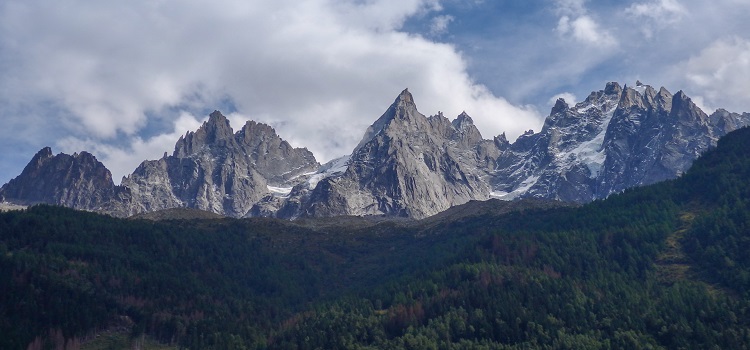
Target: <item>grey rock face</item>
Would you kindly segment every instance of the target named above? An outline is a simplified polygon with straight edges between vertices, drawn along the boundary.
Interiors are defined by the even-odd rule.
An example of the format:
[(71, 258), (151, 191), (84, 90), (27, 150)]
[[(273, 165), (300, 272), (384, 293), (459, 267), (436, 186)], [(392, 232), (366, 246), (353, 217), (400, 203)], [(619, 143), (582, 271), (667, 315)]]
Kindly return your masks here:
[(112, 206), (113, 213), (123, 217), (140, 213), (172, 208), (193, 208), (235, 217), (244, 217), (254, 205), (271, 192), (269, 188), (287, 186), (289, 181), (305, 173), (312, 172), (319, 166), (311, 152), (306, 149), (294, 148), (280, 138), (270, 126), (249, 121), (238, 133), (234, 134), (228, 120), (216, 110), (198, 131), (188, 133), (177, 141), (173, 155), (157, 160), (144, 162), (129, 176), (122, 180), (123, 194)]
[(728, 132), (750, 123), (746, 116), (718, 111), (710, 118), (702, 111), (681, 91), (673, 95), (663, 88), (658, 91), (649, 86), (637, 84), (635, 88), (621, 87), (616, 83), (609, 83), (603, 91), (592, 93), (586, 100), (571, 107), (561, 100), (557, 102), (539, 134), (525, 134), (506, 149), (498, 159), (493, 196), (504, 199), (525, 197), (546, 198), (581, 203), (604, 197), (631, 187), (646, 185), (676, 177), (689, 168), (693, 160)]
[(605, 139), (605, 149), (607, 160), (604, 165), (605, 170), (599, 180), (597, 198), (602, 198), (611, 193), (618, 192), (630, 187), (649, 184), (677, 177), (688, 168), (699, 155), (713, 145), (721, 135), (715, 135), (708, 122), (708, 116), (704, 113), (681, 91), (672, 97), (663, 87), (657, 94), (653, 89), (647, 88), (644, 95), (635, 92), (635, 101), (624, 98), (615, 114), (614, 120)]
[(20, 176), (0, 188), (0, 199), (18, 204), (51, 203), (123, 216), (174, 208), (194, 208), (234, 217), (267, 216), (286, 218), (350, 215), (376, 215), (424, 218), (471, 200), (533, 198), (543, 198), (582, 203), (605, 197), (630, 187), (645, 185), (679, 176), (702, 153), (728, 132), (750, 124), (750, 113), (738, 114), (719, 109), (709, 117), (681, 91), (674, 95), (665, 89), (656, 90), (639, 82), (634, 88), (608, 82), (604, 90), (593, 92), (583, 101), (574, 105), (559, 99), (539, 132), (528, 131), (511, 144), (503, 134), (485, 141), (466, 112), (451, 121), (441, 113), (428, 117), (419, 112), (410, 93), (405, 89), (382, 116), (367, 129), (361, 141), (350, 154), (320, 166), (308, 149), (294, 148), (278, 136), (270, 126), (249, 121), (236, 134), (222, 113), (216, 112), (196, 132), (189, 132), (178, 140), (172, 155), (144, 162), (118, 186), (113, 185), (110, 172), (89, 153), (53, 156), (49, 147), (39, 151)]
[(724, 135), (730, 132), (738, 129), (744, 126), (750, 125), (750, 113), (745, 113), (741, 114), (729, 112), (723, 109), (719, 109), (709, 116), (709, 121), (713, 129), (714, 135)]
[(42, 203), (60, 205), (83, 210), (99, 210), (103, 204), (109, 201), (114, 197), (116, 190), (109, 170), (92, 155), (86, 152), (77, 153), (72, 155), (63, 154), (53, 155), (50, 147), (45, 147), (35, 155), (19, 176), (15, 178), (0, 188), (0, 198), (6, 201), (18, 204), (27, 205)]
[(293, 192), (300, 199), (291, 201), (281, 208), (280, 214), (287, 217), (307, 216), (358, 215), (382, 215), (421, 218), (435, 214), (457, 204), (462, 204), (474, 199), (484, 200), (489, 198), (489, 183), (482, 177), (490, 172), (484, 167), (487, 158), (492, 158), (492, 152), (485, 149), (487, 144), (494, 145), (492, 141), (484, 140), (469, 116), (464, 113), (451, 122), (441, 114), (427, 118), (418, 111), (410, 93), (405, 89), (385, 113), (367, 129), (364, 136), (347, 161), (345, 171), (322, 179), (308, 194), (303, 191)]
[(235, 217), (244, 217), (254, 205), (266, 197), (276, 198), (279, 192), (307, 179), (307, 175), (320, 167), (311, 152), (302, 148), (294, 148), (278, 136), (270, 126), (250, 121), (235, 135), (228, 121), (218, 110), (197, 131), (188, 133), (177, 141), (173, 154), (157, 160), (144, 161), (133, 173), (123, 179), (120, 186), (115, 186), (108, 170), (89, 153), (52, 156), (50, 148), (42, 149), (32, 160), (21, 175), (0, 189), (0, 198), (17, 204), (52, 203), (79, 209), (98, 211), (121, 217), (173, 208), (193, 208)]
[(594, 92), (583, 102), (571, 107), (562, 99), (557, 101), (539, 133), (527, 132), (506, 148), (497, 160), (493, 188), (493, 196), (502, 199), (512, 199), (520, 197), (536, 197), (581, 202), (593, 200), (595, 196), (592, 178), (598, 177), (605, 159), (602, 148), (607, 128), (612, 120), (623, 90), (617, 83), (611, 83), (602, 91)]

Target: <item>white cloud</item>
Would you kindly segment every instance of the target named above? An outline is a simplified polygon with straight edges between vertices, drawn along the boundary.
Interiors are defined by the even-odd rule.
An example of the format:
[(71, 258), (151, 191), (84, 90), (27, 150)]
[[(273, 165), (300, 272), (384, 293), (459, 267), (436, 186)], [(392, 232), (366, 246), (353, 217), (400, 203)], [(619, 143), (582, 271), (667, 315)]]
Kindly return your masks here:
[(448, 27), (451, 22), (456, 18), (450, 15), (440, 15), (432, 18), (430, 25), (430, 34), (433, 36), (441, 35), (447, 32)]
[[(331, 1), (313, 0), (310, 9), (316, 13), (334, 11), (335, 20), (349, 27), (365, 27), (372, 30), (381, 31), (387, 31), (398, 29), (409, 16), (443, 10), (439, 0), (386, 0), (352, 1), (335, 0)], [(292, 5), (292, 9), (301, 5), (301, 3), (287, 0), (286, 9)]]
[(575, 18), (571, 18), (567, 16), (562, 16), (559, 20), (557, 28), (558, 33), (564, 36), (570, 35), (576, 40), (587, 44), (605, 47), (613, 47), (617, 45), (616, 39), (607, 31), (602, 29), (594, 19), (587, 15), (581, 15)]
[[(461, 37), (460, 26), (451, 25), (451, 35), (470, 56), (473, 74), (496, 93), (515, 101), (534, 104), (545, 113), (549, 97), (561, 91), (568, 91), (578, 96), (587, 96), (591, 91), (602, 89), (607, 81), (633, 82), (637, 79), (657, 87), (664, 86), (674, 92), (683, 88), (694, 101), (703, 100), (703, 105), (721, 107), (737, 111), (750, 111), (750, 99), (735, 91), (750, 91), (744, 87), (742, 64), (736, 62), (741, 56), (735, 45), (736, 52), (700, 69), (696, 60), (704, 49), (737, 36), (748, 40), (750, 31), (750, 0), (720, 0), (712, 1), (690, 0), (665, 1), (657, 0), (632, 0), (623, 2), (571, 0), (554, 0), (535, 7), (541, 2), (524, 2), (531, 10), (519, 10), (516, 4), (506, 6), (514, 10), (507, 14), (499, 14), (496, 22), (500, 29), (489, 29)], [(696, 84), (715, 74), (721, 74), (718, 68), (723, 60), (739, 73), (719, 80), (729, 84), (724, 98), (721, 85)], [(691, 75), (694, 82), (688, 82), (687, 60), (693, 56)], [(465, 21), (465, 17), (456, 14), (456, 23)], [(611, 47), (594, 44), (597, 42), (614, 43)], [(650, 37), (644, 38), (644, 32), (650, 32)], [(499, 4), (510, 4), (499, 0)], [(493, 8), (506, 8), (498, 5)]]
[(581, 43), (606, 48), (610, 48), (617, 45), (617, 40), (607, 30), (603, 29), (589, 13), (585, 5), (586, 0), (555, 0), (556, 7), (556, 11), (559, 16), (558, 24), (555, 30), (563, 37), (570, 37)]
[(714, 107), (706, 103), (705, 99), (701, 96), (692, 96), (691, 99), (695, 105), (707, 114), (709, 115), (714, 111), (716, 111), (717, 107)]
[(567, 104), (571, 106), (576, 104), (578, 102), (577, 97), (573, 94), (569, 92), (564, 92), (553, 96), (553, 97), (549, 99), (547, 104), (550, 106), (554, 106), (557, 100), (560, 98), (564, 99)]
[(138, 164), (145, 160), (160, 158), (163, 152), (171, 155), (177, 140), (187, 132), (197, 130), (203, 122), (188, 113), (182, 113), (174, 122), (171, 132), (162, 134), (146, 139), (136, 136), (129, 139), (127, 147), (121, 147), (101, 142), (100, 140), (79, 138), (70, 136), (58, 140), (57, 145), (61, 152), (70, 154), (84, 150), (95, 154), (98, 160), (105, 164), (112, 173), (114, 182), (118, 183), (121, 177), (132, 172)]
[(750, 91), (750, 65), (750, 39), (737, 37), (717, 40), (694, 56), (676, 65), (670, 72), (676, 86), (682, 86), (684, 90), (696, 100), (701, 102), (705, 106), (716, 106), (739, 112), (750, 112), (747, 108), (748, 91)]
[(689, 14), (686, 8), (677, 0), (651, 0), (653, 1), (633, 4), (625, 9), (625, 13), (634, 20), (638, 22), (638, 26), (646, 38), (653, 38), (656, 31), (670, 25), (672, 25), (680, 21)]
[[(383, 112), (402, 89), (408, 87), (425, 115), (441, 110), (452, 116), (466, 110), (487, 137), (506, 131), (511, 138), (540, 124), (540, 116), (531, 108), (512, 105), (473, 81), (466, 72), (466, 61), (455, 47), (398, 31), (406, 18), (442, 9), (438, 0), (383, 0), (359, 1), (325, 0), (203, 1), (83, 1), (49, 2), (41, 0), (7, 0), (0, 7), (0, 101), (10, 104), (0, 114), (4, 121), (19, 118), (4, 111), (25, 111), (26, 130), (0, 130), (0, 137), (11, 138), (43, 129), (42, 124), (53, 120), (63, 128), (49, 128), (35, 140), (20, 140), (38, 148), (53, 142), (68, 151), (87, 146), (112, 169), (115, 179), (133, 170), (140, 160), (157, 158), (170, 149), (185, 126), (194, 125), (182, 117), (170, 121), (178, 110), (193, 112), (216, 108), (228, 101), (243, 115), (273, 125), (281, 136), (296, 146), (308, 146), (321, 161), (352, 151), (367, 126)], [(131, 143), (121, 149), (116, 141), (126, 139)], [(173, 125), (159, 130), (149, 129), (154, 125)]]
[(575, 16), (585, 14), (587, 11), (585, 5), (586, 0), (555, 0), (556, 7), (558, 13), (564, 16)]
[(684, 17), (687, 13), (686, 8), (676, 0), (652, 0), (654, 1), (634, 4), (629, 7), (625, 10), (627, 14), (636, 17), (648, 18), (658, 22), (666, 23), (670, 23), (678, 21)]

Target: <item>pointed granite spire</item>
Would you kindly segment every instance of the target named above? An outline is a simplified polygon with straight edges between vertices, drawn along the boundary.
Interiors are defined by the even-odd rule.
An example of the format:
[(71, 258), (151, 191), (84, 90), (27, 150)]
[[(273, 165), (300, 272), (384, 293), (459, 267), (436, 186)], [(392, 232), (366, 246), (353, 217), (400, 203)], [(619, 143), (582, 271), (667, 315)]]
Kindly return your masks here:
[(413, 104), (414, 102), (412, 94), (409, 92), (408, 87), (401, 92), (397, 98), (396, 97), (395, 103), (409, 103)]
[(195, 132), (188, 132), (184, 137), (180, 137), (175, 146), (174, 156), (181, 158), (187, 157), (199, 151), (205, 146), (216, 146), (223, 147), (230, 143), (234, 142), (234, 133), (227, 118), (220, 111), (214, 111), (209, 115), (209, 119)]
[(372, 139), (388, 126), (393, 120), (405, 120), (415, 122), (421, 121), (427, 123), (426, 117), (420, 113), (418, 111), (412, 95), (407, 88), (402, 91), (383, 115), (368, 128), (359, 144), (355, 149), (355, 151)]
[(465, 125), (474, 124), (473, 119), (464, 111), (451, 123), (455, 126), (453, 127), (459, 128), (463, 125)]

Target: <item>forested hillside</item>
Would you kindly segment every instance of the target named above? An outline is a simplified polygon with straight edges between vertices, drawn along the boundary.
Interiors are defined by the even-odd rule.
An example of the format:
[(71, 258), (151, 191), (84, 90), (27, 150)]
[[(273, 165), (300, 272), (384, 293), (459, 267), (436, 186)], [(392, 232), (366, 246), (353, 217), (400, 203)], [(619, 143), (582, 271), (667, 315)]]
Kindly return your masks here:
[(134, 340), (144, 334), (160, 342), (195, 349), (529, 349), (669, 348), (740, 349), (750, 345), (750, 226), (750, 129), (742, 129), (726, 136), (679, 179), (633, 190), (577, 208), (525, 205), (510, 214), (465, 210), (447, 220), (426, 220), (420, 223), (340, 218), (296, 223), (262, 219), (179, 220), (158, 222), (119, 219), (45, 205), (0, 216), (0, 349), (79, 344), (98, 331), (124, 328)]
[(734, 349), (747, 348), (750, 343), (750, 284), (750, 212), (750, 184), (750, 130), (745, 129), (723, 138), (717, 148), (705, 154), (683, 178), (635, 190), (578, 208), (473, 219), (471, 224), (491, 230), (477, 236), (478, 242), (466, 248), (459, 258), (420, 276), (406, 278), (378, 289), (367, 296), (339, 300), (296, 320), (273, 344), (275, 348), (497, 349), (560, 348), (568, 349), (603, 348), (663, 348)]
[(453, 253), (454, 248), (464, 240), (460, 237), (445, 235), (419, 236), (419, 228), (410, 222), (375, 221), (357, 218), (336, 218), (297, 223), (273, 219), (238, 220), (234, 219), (154, 221), (118, 219), (54, 206), (36, 206), (25, 211), (0, 213), (0, 335), (0, 349), (24, 349), (34, 341), (43, 345), (78, 344), (100, 331), (128, 329), (133, 340), (144, 334), (164, 343), (200, 348), (243, 348), (236, 344), (263, 349), (276, 329), (290, 317), (324, 300), (333, 300), (347, 292), (370, 289), (391, 278), (434, 265)]

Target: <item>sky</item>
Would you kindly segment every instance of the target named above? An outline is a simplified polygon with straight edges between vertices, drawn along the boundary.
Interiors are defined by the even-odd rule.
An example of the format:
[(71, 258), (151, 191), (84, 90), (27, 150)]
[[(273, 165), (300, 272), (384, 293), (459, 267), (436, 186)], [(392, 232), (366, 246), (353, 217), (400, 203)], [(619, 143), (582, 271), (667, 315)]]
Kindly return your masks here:
[(91, 152), (111, 170), (116, 184), (142, 161), (171, 153), (179, 136), (197, 129), (214, 109), (226, 114), (236, 132), (248, 119), (267, 123), (295, 147), (308, 147), (321, 163), (352, 151), (369, 125), (381, 115), (404, 88), (408, 88), (423, 115), (443, 114), (452, 119), (465, 110), (474, 120), (485, 139), (504, 132), (511, 141), (528, 129), (538, 131), (557, 97), (564, 97), (571, 105), (612, 81), (633, 85), (637, 81), (676, 92), (681, 89), (709, 114), (718, 107), (739, 113), (750, 111), (750, 0), (532, 0), (518, 1), (494, 0), (179, 0), (86, 1), (2, 0), (0, 8), (0, 184), (18, 175), (36, 152), (47, 145), (56, 153)]

